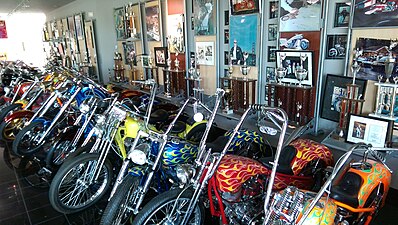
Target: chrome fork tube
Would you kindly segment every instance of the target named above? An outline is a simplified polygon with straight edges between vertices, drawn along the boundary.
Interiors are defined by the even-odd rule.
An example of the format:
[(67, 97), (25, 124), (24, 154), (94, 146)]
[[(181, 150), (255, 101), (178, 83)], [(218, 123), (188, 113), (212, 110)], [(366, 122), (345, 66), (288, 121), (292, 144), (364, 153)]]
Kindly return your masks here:
[[(21, 99), (25, 99), (28, 94), (38, 82), (39, 81), (34, 81), (29, 87), (27, 91), (23, 93), (23, 96), (22, 94)], [(17, 92), (18, 93), (21, 87), (21, 85), (20, 85)]]
[(129, 159), (125, 159), (119, 172), (115, 183), (113, 187), (109, 198), (108, 199), (109, 202), (111, 198), (112, 198), (118, 187), (122, 182), (125, 176), (130, 164), (130, 160)]
[(29, 102), (26, 107), (26, 109), (29, 109), (33, 104), (40, 96), (44, 91), (42, 90), (44, 89), (40, 89), (40, 90)]
[(87, 127), (94, 114), (96, 109), (97, 109), (97, 105), (91, 110), (93, 110), (90, 114), (86, 119), (83, 124), (81, 128), (79, 128), (79, 130), (75, 137), (74, 138), (73, 143), (72, 141), (72, 146), (76, 146), (82, 135), (84, 131)]

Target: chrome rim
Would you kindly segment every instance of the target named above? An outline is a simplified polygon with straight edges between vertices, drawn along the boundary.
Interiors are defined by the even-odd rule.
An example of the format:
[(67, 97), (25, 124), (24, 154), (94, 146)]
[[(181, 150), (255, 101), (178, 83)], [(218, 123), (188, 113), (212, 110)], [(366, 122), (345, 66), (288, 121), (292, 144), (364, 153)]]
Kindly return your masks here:
[(127, 195), (123, 200), (120, 205), (118, 212), (117, 210), (117, 215), (113, 223), (111, 224), (125, 224), (129, 219), (132, 214), (132, 209), (130, 204), (128, 203), (131, 203), (139, 184), (139, 180), (137, 178), (132, 184), (128, 191)]

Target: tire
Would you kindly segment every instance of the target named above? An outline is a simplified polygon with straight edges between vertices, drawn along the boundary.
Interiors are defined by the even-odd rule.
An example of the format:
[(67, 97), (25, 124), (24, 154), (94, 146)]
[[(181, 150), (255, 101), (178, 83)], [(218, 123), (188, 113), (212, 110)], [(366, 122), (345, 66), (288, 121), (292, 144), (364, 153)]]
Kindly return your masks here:
[[(113, 170), (112, 164), (107, 159), (101, 168), (101, 172), (97, 182), (87, 184), (85, 179), (89, 179), (93, 174), (94, 167), (98, 162), (99, 154), (84, 154), (77, 157), (72, 160), (68, 160), (62, 165), (53, 179), (49, 191), (49, 200), (54, 209), (62, 213), (69, 214), (81, 211), (91, 206), (100, 200), (109, 189), (113, 175), (112, 168)], [(69, 204), (62, 199), (69, 197), (68, 201), (76, 201)], [(76, 188), (78, 188), (79, 193), (76, 193)], [(85, 187), (79, 184), (84, 183)], [(80, 198), (85, 197), (84, 200)]]
[[(35, 121), (37, 122), (33, 122), (21, 130), (16, 136), (14, 142), (13, 140), (12, 149), (13, 153), (17, 155), (31, 155), (37, 152), (43, 148), (42, 144), (38, 144), (36, 139), (40, 139), (38, 137), (39, 134), (44, 132), (46, 128), (45, 127), (43, 122)], [(46, 143), (49, 140), (45, 140)]]
[(129, 220), (133, 213), (127, 209), (128, 204), (130, 203), (133, 196), (138, 187), (140, 181), (140, 177), (129, 175), (127, 175), (122, 182), (109, 202), (105, 210), (101, 219), (100, 225), (121, 224), (126, 224)]
[[(181, 189), (174, 189), (163, 193), (159, 195), (154, 198), (147, 204), (145, 206), (135, 218), (132, 224), (138, 225), (155, 224), (180, 224), (181, 216), (173, 215), (175, 220), (165, 222), (167, 221), (159, 222), (165, 218), (165, 212), (161, 210), (167, 210), (171, 211), (171, 209), (175, 203), (177, 199), (179, 194), (181, 193)], [(188, 222), (188, 224), (193, 224), (197, 225), (204, 224), (205, 213), (203, 205), (199, 202), (193, 212), (191, 218)], [(183, 202), (186, 207), (189, 200), (191, 200), (193, 193), (191, 190), (187, 190), (179, 197), (178, 201), (182, 203), (177, 203), (177, 205), (181, 206)], [(173, 210), (176, 211), (183, 212), (184, 208), (180, 208), (179, 210)], [(159, 220), (158, 223), (153, 217), (155, 216)], [(151, 223), (148, 222), (154, 219)], [(192, 221), (193, 218), (196, 221)]]
[(26, 122), (30, 120), (30, 117), (18, 117), (20, 118), (16, 118), (8, 122), (4, 121), (3, 120), (0, 124), (0, 140), (7, 142), (11, 142), (15, 140), (16, 135), (24, 128)]
[(12, 104), (6, 107), (1, 109), (0, 114), (0, 121), (3, 121), (6, 116), (15, 111), (21, 110), (22, 106), (21, 104)]

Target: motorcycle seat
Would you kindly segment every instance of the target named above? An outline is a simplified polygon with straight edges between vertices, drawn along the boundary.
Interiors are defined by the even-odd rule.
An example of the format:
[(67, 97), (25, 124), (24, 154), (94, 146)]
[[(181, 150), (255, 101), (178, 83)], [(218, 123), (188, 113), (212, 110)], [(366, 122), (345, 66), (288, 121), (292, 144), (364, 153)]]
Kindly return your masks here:
[(362, 178), (357, 174), (350, 172), (346, 172), (340, 182), (337, 185), (333, 185), (331, 191), (330, 197), (338, 201), (346, 204), (352, 207), (356, 208), (359, 206), (358, 195), (358, 194), (363, 182)]
[(212, 151), (212, 152), (216, 152), (221, 153), (228, 141), (230, 137), (228, 136), (219, 136), (213, 141), (209, 143), (206, 143), (206, 146), (209, 150), (211, 147)]
[(175, 134), (182, 133), (184, 130), (185, 132), (186, 127), (186, 123), (185, 123), (181, 121), (176, 121), (176, 122), (173, 127), (171, 131), (171, 133)]
[(168, 119), (169, 115), (169, 114), (166, 110), (160, 109), (159, 109), (155, 111), (150, 115), (149, 123), (153, 124), (155, 123), (164, 122)]
[[(296, 150), (292, 145), (291, 147), (290, 145), (283, 148), (279, 159), (279, 164), (277, 168), (277, 172), (280, 173), (290, 175), (294, 175), (292, 168), (291, 163), (293, 159), (296, 155)], [(263, 165), (269, 169), (272, 169), (273, 165), (271, 164), (274, 160), (274, 156), (270, 157), (266, 157), (258, 159)]]

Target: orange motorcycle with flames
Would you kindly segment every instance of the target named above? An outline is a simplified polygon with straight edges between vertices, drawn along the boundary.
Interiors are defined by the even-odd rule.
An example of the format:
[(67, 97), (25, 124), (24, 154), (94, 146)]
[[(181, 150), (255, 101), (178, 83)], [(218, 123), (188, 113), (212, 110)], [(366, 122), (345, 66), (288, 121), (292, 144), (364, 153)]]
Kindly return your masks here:
[[(185, 176), (185, 180), (192, 181), (182, 189), (174, 189), (156, 197), (145, 206), (135, 219), (133, 224), (179, 224), (203, 224), (204, 218), (204, 202), (208, 204), (212, 216), (221, 217), (222, 224), (256, 224), (263, 219), (264, 212), (259, 205), (263, 204), (264, 196), (274, 189), (282, 189), (290, 185), (296, 185), (303, 188), (311, 189), (315, 185), (314, 176), (327, 166), (333, 165), (333, 156), (328, 148), (311, 140), (299, 139), (292, 142), (281, 151), (287, 125), (287, 115), (282, 109), (256, 105), (246, 110), (231, 136), (233, 137), (244, 121), (250, 111), (259, 112), (257, 124), (261, 133), (274, 135), (280, 132), (279, 140), (275, 156), (256, 160), (245, 157), (233, 155), (226, 155), (226, 150), (230, 145), (231, 139), (224, 145), (220, 143), (216, 146), (207, 145), (207, 149), (201, 149), (194, 166), (183, 167), (177, 172), (177, 176)], [(275, 180), (268, 191), (266, 187), (270, 180)], [(270, 120), (274, 125), (277, 129), (269, 127)], [(218, 148), (225, 146), (222, 150)]]
[[(330, 225), (334, 224), (339, 225), (369, 225), (373, 219), (384, 204), (390, 185), (392, 172), (385, 163), (385, 158), (379, 151), (390, 153), (398, 149), (380, 148), (376, 148), (363, 144), (356, 144), (346, 153), (339, 159), (338, 163), (331, 172), (327, 180), (318, 193), (301, 190), (296, 187), (291, 186), (280, 192), (275, 194), (272, 202), (268, 208), (268, 202), (265, 203), (264, 208), (266, 213), (264, 225), (284, 224), (295, 225)], [(350, 160), (350, 156), (355, 151), (364, 151), (363, 159), (357, 161)]]

